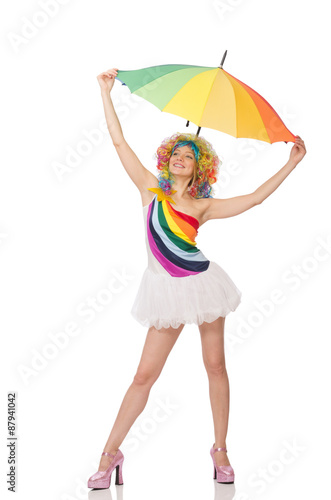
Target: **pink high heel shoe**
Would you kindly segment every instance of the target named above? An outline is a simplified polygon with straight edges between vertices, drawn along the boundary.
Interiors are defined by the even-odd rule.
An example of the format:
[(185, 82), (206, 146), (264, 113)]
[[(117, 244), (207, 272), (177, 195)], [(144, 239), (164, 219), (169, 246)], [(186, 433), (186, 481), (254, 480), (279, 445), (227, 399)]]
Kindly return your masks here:
[(109, 488), (111, 481), (111, 476), (114, 469), (116, 468), (116, 478), (115, 485), (123, 485), (122, 467), (124, 459), (123, 453), (118, 449), (116, 455), (107, 452), (103, 452), (102, 455), (107, 455), (113, 457), (113, 459), (108, 468), (104, 471), (98, 471), (89, 478), (88, 483), (88, 488), (94, 488), (98, 489)]
[(210, 451), (211, 456), (212, 456), (214, 467), (214, 479), (218, 478), (217, 479), (217, 483), (227, 483), (231, 484), (234, 483), (234, 471), (232, 467), (233, 466), (228, 465), (218, 466), (215, 461), (214, 454), (217, 451), (223, 451), (227, 452), (226, 448), (214, 448), (214, 444)]

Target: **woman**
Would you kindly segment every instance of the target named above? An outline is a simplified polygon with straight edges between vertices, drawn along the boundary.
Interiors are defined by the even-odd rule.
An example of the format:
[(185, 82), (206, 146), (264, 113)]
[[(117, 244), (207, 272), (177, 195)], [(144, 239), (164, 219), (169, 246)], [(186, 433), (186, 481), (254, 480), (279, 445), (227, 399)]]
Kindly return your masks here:
[(229, 409), (229, 385), (224, 356), (224, 330), (225, 316), (236, 309), (241, 300), (241, 293), (225, 271), (215, 263), (208, 260), (196, 246), (195, 239), (199, 227), (209, 220), (237, 215), (261, 203), (277, 188), (302, 159), (306, 153), (304, 141), (297, 135), (288, 163), (252, 193), (227, 199), (215, 199), (211, 197), (211, 186), (216, 180), (219, 164), (219, 160), (211, 145), (204, 139), (190, 134), (175, 134), (163, 141), (157, 152), (159, 176), (155, 176), (144, 167), (124, 139), (121, 127), (113, 106), (110, 95), (118, 69), (111, 69), (98, 76), (108, 129), (115, 148), (124, 167), (141, 194), (145, 224), (148, 259), (148, 267), (145, 271), (131, 312), (138, 321), (149, 328), (140, 361), (132, 383), (126, 393), (101, 457), (99, 469), (88, 481), (88, 488), (109, 488), (112, 471), (116, 469), (116, 484), (123, 484), (122, 467), (124, 457), (119, 447), (136, 419), (146, 405), (151, 387), (157, 379), (173, 346), (186, 323), (194, 323), (198, 325), (201, 337), (203, 360), (209, 378), (210, 398), (214, 424), (215, 442), (210, 451), (214, 467), (214, 478), (223, 483), (234, 483), (234, 473), (227, 456), (226, 443)]

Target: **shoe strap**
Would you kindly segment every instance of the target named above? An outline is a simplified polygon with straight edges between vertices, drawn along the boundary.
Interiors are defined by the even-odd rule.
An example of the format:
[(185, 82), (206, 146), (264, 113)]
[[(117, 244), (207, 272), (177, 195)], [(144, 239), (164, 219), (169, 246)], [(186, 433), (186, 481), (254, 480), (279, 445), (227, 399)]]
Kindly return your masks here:
[(213, 448), (213, 452), (219, 451), (223, 451), (227, 452), (227, 450), (224, 446), (223, 448)]
[(107, 452), (103, 452), (102, 455), (106, 455), (109, 456), (114, 457), (116, 456), (112, 454)]

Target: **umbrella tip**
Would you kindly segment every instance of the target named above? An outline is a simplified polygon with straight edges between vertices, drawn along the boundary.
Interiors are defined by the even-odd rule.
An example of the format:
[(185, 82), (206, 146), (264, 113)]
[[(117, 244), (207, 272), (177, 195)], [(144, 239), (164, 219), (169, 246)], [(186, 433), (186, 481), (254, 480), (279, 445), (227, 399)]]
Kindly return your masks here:
[(223, 66), (227, 53), (227, 49), (224, 53), (221, 63), (219, 67), (221, 70), (223, 67)]

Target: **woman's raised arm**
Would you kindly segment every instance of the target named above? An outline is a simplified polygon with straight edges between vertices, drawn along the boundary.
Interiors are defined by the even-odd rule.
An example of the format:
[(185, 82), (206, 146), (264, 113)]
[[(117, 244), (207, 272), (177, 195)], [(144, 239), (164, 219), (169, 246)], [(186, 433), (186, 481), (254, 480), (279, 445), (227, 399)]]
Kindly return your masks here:
[(275, 191), (306, 154), (305, 142), (297, 135), (294, 145), (291, 150), (290, 157), (287, 163), (275, 174), (260, 186), (252, 193), (226, 199), (216, 199), (210, 198), (206, 199), (207, 204), (207, 208), (204, 214), (204, 222), (211, 219), (225, 218), (237, 215), (261, 203)]
[(141, 193), (149, 187), (158, 185), (158, 179), (149, 170), (144, 167), (136, 155), (127, 143), (124, 137), (122, 129), (111, 99), (110, 94), (112, 88), (117, 74), (117, 69), (114, 68), (102, 73), (96, 77), (101, 89), (101, 93), (107, 125), (113, 144), (124, 167), (129, 176)]

